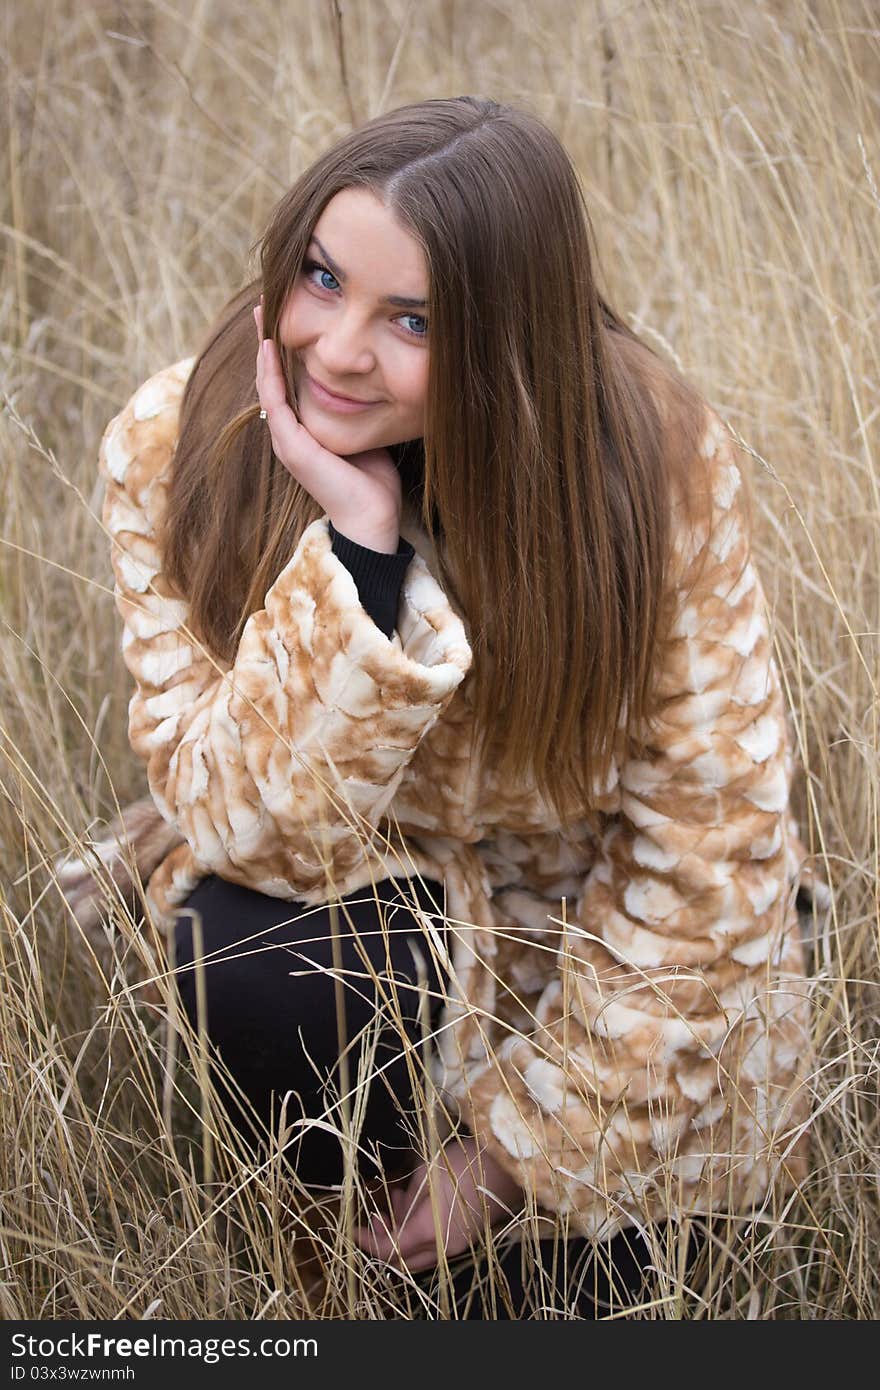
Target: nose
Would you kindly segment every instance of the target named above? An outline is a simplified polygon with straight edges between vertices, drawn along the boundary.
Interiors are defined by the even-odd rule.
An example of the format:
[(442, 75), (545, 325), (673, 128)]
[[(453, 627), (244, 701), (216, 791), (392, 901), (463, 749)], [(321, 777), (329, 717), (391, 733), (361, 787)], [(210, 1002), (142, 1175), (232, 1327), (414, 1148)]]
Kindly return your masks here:
[(367, 325), (352, 312), (341, 311), (332, 316), (330, 322), (326, 323), (314, 346), (315, 356), (323, 369), (332, 379), (339, 379), (348, 374), (363, 374), (372, 370), (375, 365), (375, 354), (370, 343)]

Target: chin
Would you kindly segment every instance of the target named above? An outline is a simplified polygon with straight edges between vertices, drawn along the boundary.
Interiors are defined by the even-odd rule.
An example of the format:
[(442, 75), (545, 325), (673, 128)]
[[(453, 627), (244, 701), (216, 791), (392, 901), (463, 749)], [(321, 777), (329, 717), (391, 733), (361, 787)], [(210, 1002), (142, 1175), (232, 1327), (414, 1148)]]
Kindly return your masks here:
[(343, 456), (363, 452), (374, 449), (387, 448), (393, 443), (399, 442), (396, 438), (388, 440), (383, 436), (379, 437), (354, 424), (349, 424), (342, 420), (338, 422), (328, 421), (325, 417), (313, 418), (311, 412), (303, 411), (300, 416), (301, 422), (313, 437), (321, 446), (338, 455)]
[(383, 447), (381, 443), (364, 434), (344, 427), (335, 428), (322, 422), (313, 428), (306, 420), (302, 420), (306, 427), (318, 443), (330, 452), (342, 457), (364, 452), (371, 449)]

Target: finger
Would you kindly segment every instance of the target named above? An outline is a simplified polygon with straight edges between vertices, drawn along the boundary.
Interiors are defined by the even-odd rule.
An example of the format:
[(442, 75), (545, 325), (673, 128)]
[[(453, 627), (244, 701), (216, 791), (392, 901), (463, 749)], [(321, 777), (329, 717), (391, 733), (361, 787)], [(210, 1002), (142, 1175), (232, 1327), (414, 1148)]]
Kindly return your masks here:
[(392, 1264), (397, 1268), (415, 1272), (436, 1266), (439, 1260), (437, 1239), (433, 1229), (428, 1233), (412, 1229), (408, 1231), (401, 1229), (393, 1249), (389, 1255), (385, 1256), (386, 1262)]
[(356, 1242), (362, 1249), (378, 1258), (388, 1261), (393, 1257), (396, 1242), (384, 1225), (381, 1230), (371, 1225), (357, 1225), (354, 1229), (354, 1235)]
[(416, 1273), (436, 1267), (439, 1263), (436, 1242), (432, 1244), (410, 1252), (402, 1262), (410, 1273)]
[(263, 358), (262, 347), (263, 337), (262, 314), (261, 310), (259, 306), (255, 306), (253, 312), (258, 341), (257, 346), (255, 375), (258, 397), (261, 389), (263, 374)]
[(438, 1263), (436, 1241), (426, 1242), (414, 1239), (408, 1239), (401, 1233), (397, 1240), (382, 1236), (366, 1227), (355, 1227), (355, 1236), (357, 1243), (365, 1252), (398, 1270), (414, 1272), (433, 1267)]
[(270, 412), (285, 407), (289, 410), (289, 405), (287, 399), (286, 384), (277, 347), (273, 340), (264, 338), (261, 343), (260, 356), (261, 382), (261, 397), (263, 406)]
[(292, 423), (297, 423), (290, 409), (287, 397), (286, 386), (276, 346), (272, 340), (263, 338), (260, 342), (257, 355), (256, 383), (259, 402), (262, 409), (266, 411), (276, 453), (280, 453), (281, 436), (280, 431), (287, 422), (284, 417), (289, 416)]

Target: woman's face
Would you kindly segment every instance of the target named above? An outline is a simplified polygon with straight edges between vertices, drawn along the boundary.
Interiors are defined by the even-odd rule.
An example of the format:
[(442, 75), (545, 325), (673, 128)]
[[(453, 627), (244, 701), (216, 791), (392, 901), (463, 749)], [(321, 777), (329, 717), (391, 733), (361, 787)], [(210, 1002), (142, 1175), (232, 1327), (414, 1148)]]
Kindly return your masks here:
[[(302, 269), (281, 311), (279, 337), (292, 354), (299, 418), (313, 436), (330, 451), (345, 456), (423, 436), (428, 370), (427, 322), (428, 270), (422, 247), (373, 193), (360, 187), (342, 190), (328, 202), (315, 226)], [(347, 405), (321, 391), (322, 386), (337, 396), (352, 398), (360, 404)]]

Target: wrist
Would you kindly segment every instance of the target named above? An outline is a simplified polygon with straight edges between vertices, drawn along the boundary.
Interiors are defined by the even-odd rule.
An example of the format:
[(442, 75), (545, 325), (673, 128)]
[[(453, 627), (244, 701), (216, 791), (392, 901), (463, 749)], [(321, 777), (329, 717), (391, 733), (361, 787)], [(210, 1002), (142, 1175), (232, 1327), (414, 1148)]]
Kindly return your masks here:
[(394, 555), (398, 552), (400, 538), (398, 522), (382, 525), (377, 525), (361, 519), (347, 519), (332, 517), (331, 521), (335, 532), (357, 545), (383, 554)]

